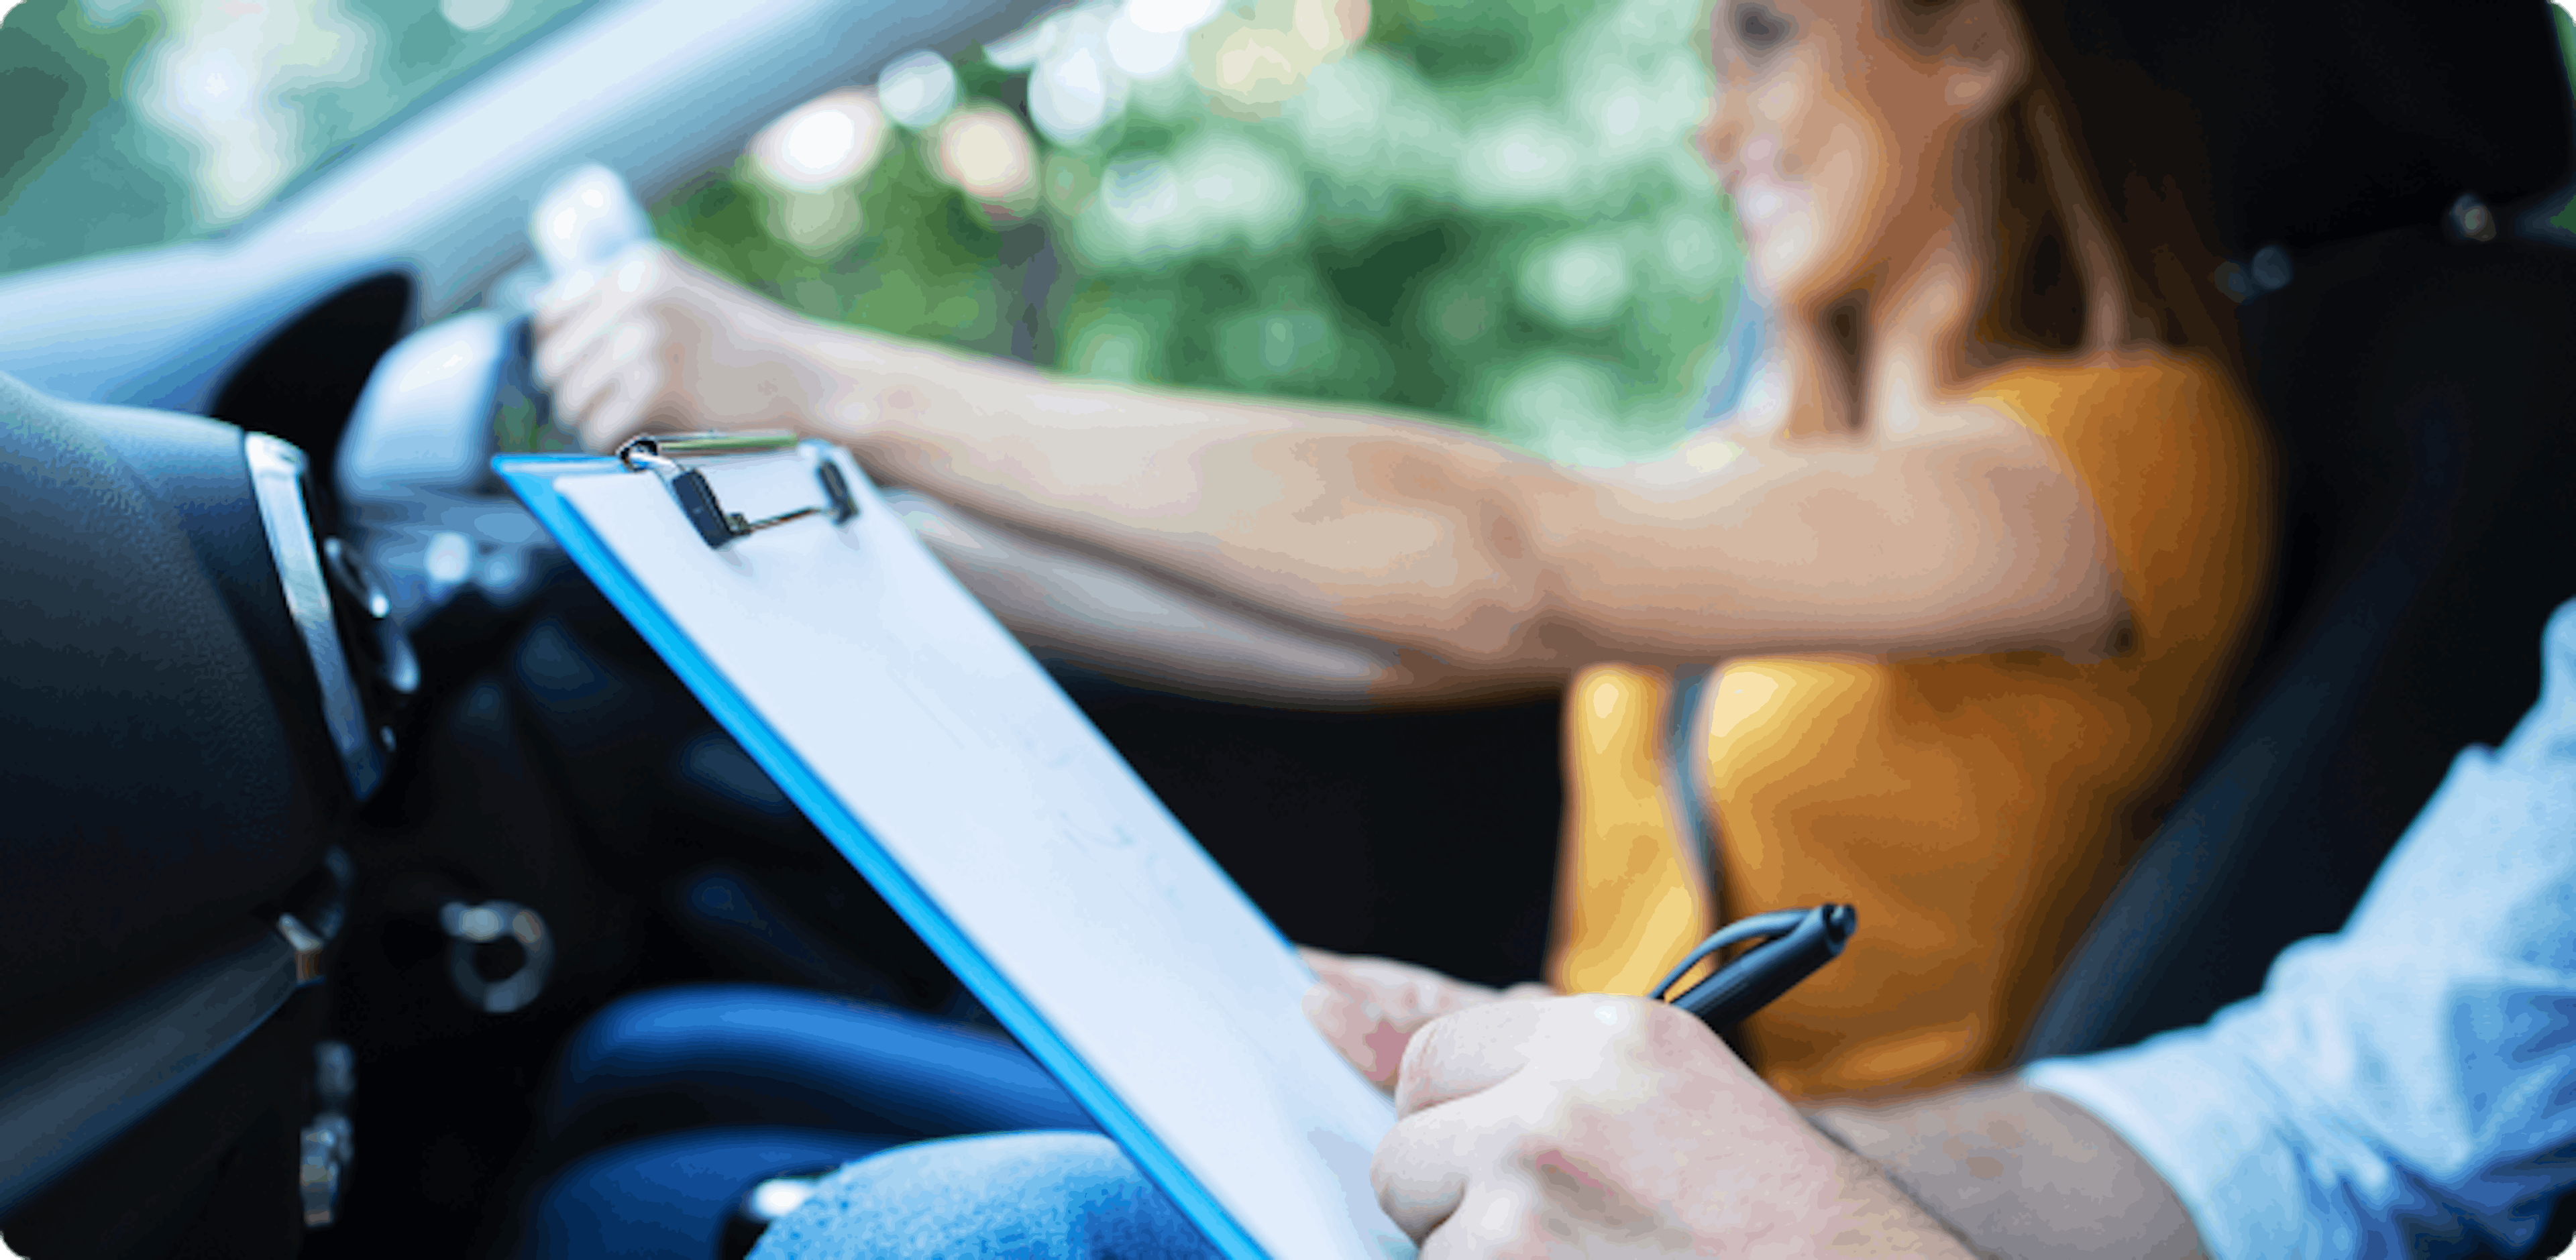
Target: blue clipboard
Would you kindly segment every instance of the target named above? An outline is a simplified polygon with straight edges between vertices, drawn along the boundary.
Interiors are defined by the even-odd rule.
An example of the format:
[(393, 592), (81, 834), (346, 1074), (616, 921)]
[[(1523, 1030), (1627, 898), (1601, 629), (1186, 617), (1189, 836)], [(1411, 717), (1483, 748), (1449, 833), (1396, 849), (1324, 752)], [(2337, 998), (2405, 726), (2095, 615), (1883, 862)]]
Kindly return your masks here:
[[(1099, 1047), (1116, 1043), (1080, 1028), (1061, 1005), (1051, 1019), (1044, 1002), (1023, 991), (968, 925), (962, 924), (833, 786), (833, 766), (813, 764), (747, 693), (652, 589), (665, 575), (640, 573), (631, 560), (639, 545), (633, 534), (613, 541), (591, 517), (608, 511), (594, 503), (589, 509), (564, 492), (568, 485), (593, 496), (619, 492), (657, 479), (616, 458), (550, 455), (507, 455), (494, 458), (493, 468), (590, 579), (824, 835), (1003, 1024), (1078, 1101), (1226, 1256), (1248, 1259), (1288, 1253), (1274, 1217), (1288, 1216), (1286, 1205), (1241, 1200), (1233, 1210), (1210, 1182), (1208, 1144), (1194, 1132), (1187, 1108), (1161, 1102), (1166, 1123), (1159, 1127), (1112, 1084), (1093, 1057), (1115, 1064)], [(1309, 1197), (1341, 1194), (1339, 1206), (1352, 1216), (1351, 1238), (1366, 1245), (1332, 1249), (1353, 1256), (1406, 1257), (1413, 1247), (1348, 1185), (1354, 1142), (1361, 1179), (1375, 1139), (1370, 1127), (1393, 1121), (1391, 1106), (1380, 1117), (1364, 1102), (1337, 1094), (1348, 1083), (1376, 1098), (1355, 1072), (1333, 1060), (1346, 1082), (1316, 1064), (1292, 1034), (1274, 1031), (1269, 1038), (1288, 1044), (1285, 1072), (1315, 1077), (1275, 1083), (1282, 1098), (1318, 1093), (1333, 1095), (1326, 1120), (1299, 1123), (1346, 1129), (1349, 1135), (1316, 1142), (1321, 1180), (1304, 1166), (1303, 1152), (1290, 1151), (1292, 1182), (1305, 1177)], [(791, 546), (809, 548), (836, 523), (799, 518), (832, 513), (828, 500), (820, 512), (803, 509), (747, 514), (718, 509), (712, 526), (704, 510), (689, 510), (687, 487), (672, 486), (675, 464), (661, 469), (655, 510), (669, 516), (661, 546), (680, 550), (686, 542), (723, 556), (729, 542), (739, 555), (782, 554)], [(1255, 958), (1272, 949), (1303, 973), (1286, 941), (1183, 834), (1189, 853), (1162, 860), (1174, 886), (1194, 889), (1183, 910), (1205, 903), (1222, 920), (1223, 934)], [(909, 547), (923, 564), (938, 565), (888, 510), (845, 451), (805, 442), (805, 460), (838, 481), (853, 516), (879, 518), (867, 545), (883, 550)], [(978, 605), (972, 612), (1018, 659), (997, 668), (1012, 688), (1026, 685), (1014, 671), (1024, 665), (1110, 759), (1117, 758), (1066, 697)], [(1166, 1128), (1197, 1144), (1199, 1170), (1166, 1137)], [(1252, 967), (1274, 991), (1295, 982), (1287, 974), (1270, 975), (1266, 959)], [(1246, 915), (1264, 936), (1257, 946), (1243, 936)], [(1190, 862), (1193, 854), (1222, 885), (1206, 883)], [(1075, 1042), (1089, 1034), (1094, 1053), (1088, 1057)], [(953, 596), (971, 606), (973, 598), (956, 586)], [(1272, 1237), (1269, 1249), (1256, 1239), (1256, 1228)], [(1010, 775), (1010, 767), (995, 766), (987, 773)], [(1115, 773), (1133, 779), (1122, 760)], [(719, 536), (738, 527), (738, 541)], [(686, 563), (706, 566), (704, 558), (690, 557)], [(1228, 1166), (1214, 1177), (1236, 1176)], [(1151, 810), (1168, 820), (1157, 801)], [(955, 587), (942, 568), (937, 577)]]

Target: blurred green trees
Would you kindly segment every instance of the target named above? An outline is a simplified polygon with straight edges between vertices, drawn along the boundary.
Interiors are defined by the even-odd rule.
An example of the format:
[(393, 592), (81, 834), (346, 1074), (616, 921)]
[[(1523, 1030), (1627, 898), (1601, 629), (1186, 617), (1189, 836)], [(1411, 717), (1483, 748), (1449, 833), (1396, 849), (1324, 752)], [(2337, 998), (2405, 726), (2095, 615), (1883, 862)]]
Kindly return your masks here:
[(285, 4), (231, 0), (26, 0), (0, 21), (0, 271), (18, 270), (108, 250), (146, 246), (212, 232), (253, 212), (346, 150), (503, 54), (561, 23), (589, 0), (293, 0)]
[[(1569, 462), (1621, 462), (1668, 444), (1699, 411), (1739, 265), (1735, 238), (1687, 139), (1707, 100), (1693, 0), (1387, 0), (1369, 14), (1365, 41), (1249, 109), (1182, 72), (1123, 84), (1123, 109), (1090, 136), (1040, 145), (1039, 206), (1025, 222), (989, 210), (938, 174), (930, 133), (903, 134), (853, 187), (855, 231), (821, 249), (780, 227), (810, 190), (779, 188), (752, 159), (655, 207), (661, 233), (693, 255), (813, 315), (1047, 362), (1077, 374), (1401, 408), (1464, 421)], [(956, 63), (964, 98), (1020, 104), (1032, 75), (972, 50)]]

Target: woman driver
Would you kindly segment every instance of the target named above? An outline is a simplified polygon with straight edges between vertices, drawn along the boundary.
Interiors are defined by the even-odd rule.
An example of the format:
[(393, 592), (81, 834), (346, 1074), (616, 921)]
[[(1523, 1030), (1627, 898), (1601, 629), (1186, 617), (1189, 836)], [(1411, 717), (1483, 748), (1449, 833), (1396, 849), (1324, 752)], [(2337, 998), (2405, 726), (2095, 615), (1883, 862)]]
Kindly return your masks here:
[[(1857, 902), (1866, 927), (1845, 959), (1746, 1027), (1753, 1060), (1793, 1093), (1933, 1080), (1994, 1063), (2175, 779), (2233, 675), (2270, 561), (2263, 441), (2236, 374), (2186, 162), (2162, 161), (2152, 125), (2107, 151), (2108, 127), (2074, 127), (2065, 40), (2004, 0), (1733, 0), (1712, 22), (1721, 86), (1705, 149), (1734, 198), (1777, 347), (1754, 403), (1656, 463), (1613, 471), (1560, 468), (1452, 428), (1384, 414), (1084, 382), (802, 318), (653, 246), (556, 287), (540, 312), (538, 365), (562, 415), (598, 448), (645, 427), (791, 426), (850, 445), (881, 475), (995, 521), (1196, 586), (1293, 624), (1393, 645), (1370, 690), (1385, 701), (1432, 701), (1567, 680), (1572, 793), (1553, 979), (1566, 987), (1640, 990), (1706, 927), (1712, 881), (1729, 915), (1831, 899)], [(1656, 753), (1669, 665), (1725, 660), (1695, 721), (1717, 832), (1715, 872), (1678, 840)]]
[[(1842, 445), (1886, 453), (1939, 414), (2002, 416), (2041, 439), (2084, 488), (2108, 541), (2129, 621), (2102, 659), (2019, 651), (1875, 661), (1819, 655), (1731, 660), (1714, 673), (1691, 720), (1725, 917), (1828, 900), (1855, 901), (1867, 926), (1846, 957), (1746, 1024), (1738, 1044), (1774, 1084), (1795, 1095), (1921, 1084), (2005, 1066), (2056, 968), (2174, 790), (2234, 675), (2266, 587), (2272, 551), (2267, 445), (2239, 381), (2233, 320), (2220, 314), (2196, 141), (2130, 68), (2077, 57), (2056, 6), (1736, 1), (1716, 8), (1712, 48), (1722, 88), (1702, 141), (1739, 211), (1753, 275), (1779, 314), (1778, 403), (1731, 426), (1745, 445)], [(1654, 789), (1660, 678), (1614, 666), (1576, 682), (1574, 795), (1553, 979), (1568, 989), (1640, 990), (1678, 937), (1652, 926), (1694, 880)]]

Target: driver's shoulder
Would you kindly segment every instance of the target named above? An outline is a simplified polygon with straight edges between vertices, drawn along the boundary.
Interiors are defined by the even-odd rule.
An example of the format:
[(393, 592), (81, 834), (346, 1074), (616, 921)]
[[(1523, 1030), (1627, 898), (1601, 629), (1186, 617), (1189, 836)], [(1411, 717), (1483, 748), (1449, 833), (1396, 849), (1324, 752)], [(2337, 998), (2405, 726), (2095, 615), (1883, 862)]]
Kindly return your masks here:
[(2150, 343), (2136, 343), (2083, 355), (2017, 357), (1961, 382), (1961, 392), (1971, 399), (1997, 406), (2028, 426), (2062, 440), (2085, 431), (2143, 425), (2161, 428), (2212, 423), (2226, 425), (2251, 424), (2254, 404), (2234, 372), (2213, 354)]
[(1969, 396), (2042, 436), (2101, 494), (2144, 493), (2178, 502), (2252, 504), (2268, 483), (2272, 462), (2269, 442), (2252, 398), (2234, 370), (2216, 355), (2148, 343), (2085, 355), (2027, 359), (2005, 364), (1964, 385)]

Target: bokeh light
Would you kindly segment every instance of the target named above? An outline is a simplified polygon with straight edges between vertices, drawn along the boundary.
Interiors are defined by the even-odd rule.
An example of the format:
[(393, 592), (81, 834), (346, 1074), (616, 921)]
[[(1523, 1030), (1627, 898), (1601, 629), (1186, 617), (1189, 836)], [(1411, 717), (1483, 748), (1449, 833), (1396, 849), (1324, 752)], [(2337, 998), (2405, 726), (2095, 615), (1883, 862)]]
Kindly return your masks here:
[(861, 235), (867, 223), (855, 187), (888, 151), (893, 129), (876, 91), (845, 89), (826, 94), (789, 111), (760, 132), (746, 151), (742, 166), (765, 196), (767, 234), (812, 259), (838, 253)]
[(462, 31), (481, 31), (498, 23), (507, 13), (510, 7), (510, 0), (440, 0), (439, 11), (449, 24)]
[(888, 118), (910, 130), (925, 130), (939, 122), (954, 108), (960, 97), (960, 83), (953, 65), (934, 52), (918, 51), (896, 59), (883, 70), (878, 81), (878, 95)]
[(1223, 0), (1128, 0), (1122, 7), (1122, 16), (1142, 31), (1184, 35), (1213, 19), (1223, 6)]
[(1263, 118), (1303, 91), (1310, 76), (1322, 65), (1340, 58), (1365, 38), (1370, 11), (1366, 0), (1260, 0), (1248, 11), (1224, 12), (1197, 31), (1192, 38), (1191, 57), (1193, 75), (1220, 112)]
[(1133, 4), (1110, 21), (1101, 41), (1112, 65), (1121, 73), (1132, 79), (1154, 79), (1170, 73), (1181, 66), (1185, 58), (1188, 40), (1187, 31), (1158, 29), (1143, 25), (1133, 18)]
[(957, 110), (939, 125), (934, 142), (935, 161), (940, 175), (966, 193), (997, 219), (1024, 219), (1036, 208), (1039, 198), (1036, 144), (1014, 114), (988, 104)]
[(761, 132), (747, 151), (764, 179), (784, 190), (818, 192), (852, 182), (871, 168), (885, 149), (889, 122), (873, 91), (847, 89), (825, 95), (790, 111)]
[[(1029, 108), (1034, 122), (1049, 139), (1061, 145), (1080, 145), (1101, 129), (1118, 104), (1123, 86), (1098, 39), (1071, 44), (1059, 53), (1042, 57), (1029, 85)], [(1107, 23), (1103, 21), (1101, 34), (1105, 36)]]

